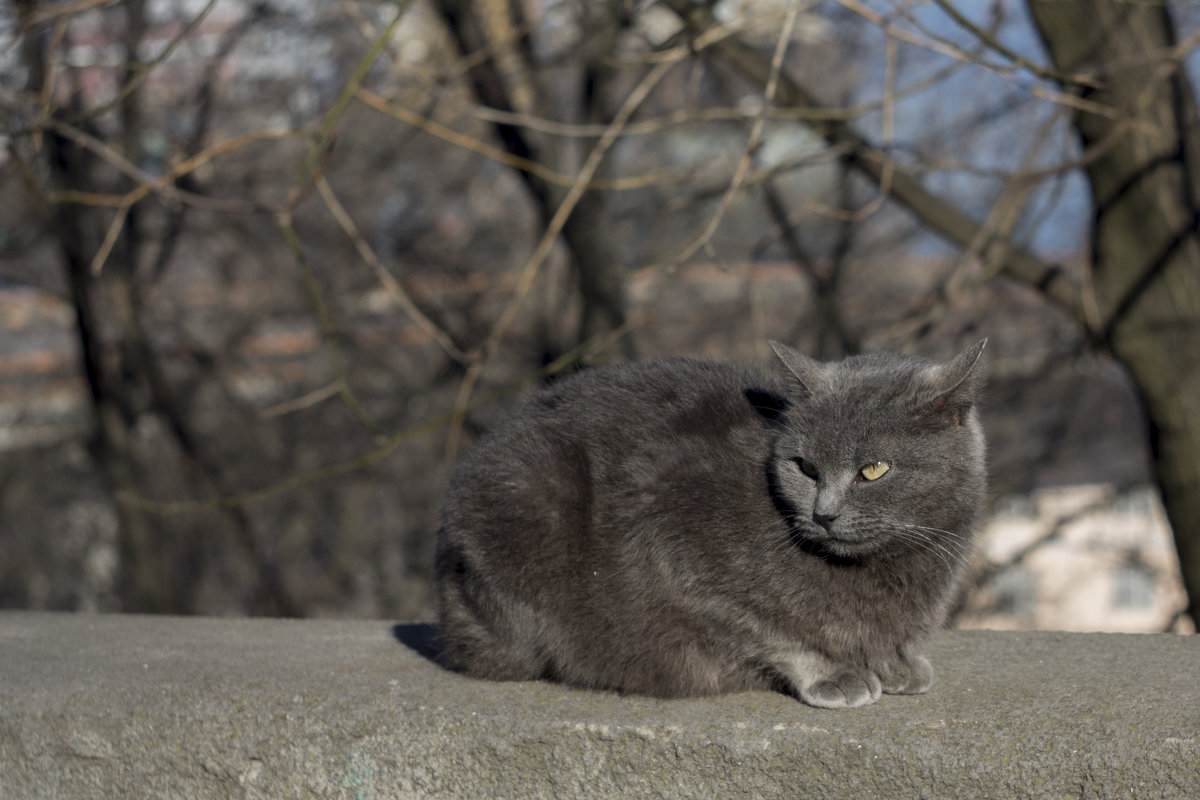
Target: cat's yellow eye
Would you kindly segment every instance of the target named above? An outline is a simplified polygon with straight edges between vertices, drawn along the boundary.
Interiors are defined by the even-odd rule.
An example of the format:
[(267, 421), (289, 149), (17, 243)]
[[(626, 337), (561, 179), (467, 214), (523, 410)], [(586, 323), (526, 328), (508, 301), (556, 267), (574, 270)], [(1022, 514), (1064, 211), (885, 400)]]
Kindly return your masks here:
[(871, 481), (877, 480), (889, 471), (890, 467), (888, 462), (880, 460), (865, 465), (861, 467), (859, 473), (864, 480)]

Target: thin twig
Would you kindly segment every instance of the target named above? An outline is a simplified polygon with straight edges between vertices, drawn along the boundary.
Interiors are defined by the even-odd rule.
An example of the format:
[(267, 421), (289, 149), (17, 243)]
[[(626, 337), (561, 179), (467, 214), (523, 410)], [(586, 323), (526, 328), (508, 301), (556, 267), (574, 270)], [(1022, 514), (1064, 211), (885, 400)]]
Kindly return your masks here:
[(895, 25), (882, 15), (858, 0), (837, 0), (838, 3), (848, 10), (862, 17), (878, 28), (888, 37), (966, 63), (977, 63), (973, 56), (956, 44), (945, 40), (922, 36)]
[(91, 262), (90, 269), (93, 275), (98, 275), (102, 270), (123, 228), (130, 208), (151, 193), (165, 191), (170, 187), (173, 192), (181, 192), (172, 185), (181, 176), (189, 173), (212, 160), (256, 141), (282, 139), (298, 135), (292, 131), (260, 131), (240, 135), (216, 144), (187, 159), (151, 181), (140, 184), (122, 197), (117, 206), (117, 213), (111, 223), (102, 244)]
[(276, 214), (276, 222), (292, 254), (300, 274), (302, 283), (317, 321), (324, 346), (332, 362), (342, 401), (353, 416), (368, 428), (375, 429), (379, 426), (368, 413), (350, 386), (348, 370), (322, 290), (293, 225), (293, 212), (324, 179), (323, 175), (331, 157), (338, 124), (368, 72), (382, 54), (412, 1), (405, 0), (398, 7), (390, 22), (379, 32), (322, 120), (308, 154), (294, 177), (292, 187)]
[[(159, 181), (158, 177), (148, 174), (100, 140), (74, 126), (56, 121), (49, 125), (54, 131), (91, 151), (140, 185), (149, 186)], [(254, 204), (239, 200), (215, 198), (180, 189), (171, 182), (157, 184), (153, 190), (175, 211), (185, 203), (205, 210), (236, 213), (245, 213), (256, 208)], [(96, 198), (100, 197), (111, 198), (107, 201), (88, 203), (99, 205), (124, 205), (129, 195), (104, 195), (88, 193)]]
[(753, 125), (746, 145), (727, 188), (713, 213), (704, 227), (695, 238), (670, 260), (674, 263), (679, 263), (687, 260), (699, 250), (708, 247), (736, 195), (741, 189), (758, 147), (767, 118), (766, 111), (773, 103), (785, 54), (793, 32), (799, 9), (797, 3), (792, 0), (772, 57), (770, 72), (764, 91), (762, 105)]
[[(1093, 88), (1099, 86), (1100, 82), (1095, 79), (1082, 75), (1067, 75), (1052, 69), (1048, 69), (1032, 62), (1006, 46), (988, 31), (972, 22), (948, 0), (934, 0), (935, 4), (961, 26), (990, 48), (1012, 62), (1016, 66), (1026, 70), (1042, 78), (1066, 84), (1072, 84)], [(980, 65), (993, 69), (997, 68), (981, 61)]]
[(271, 419), (317, 405), (325, 400), (338, 395), (341, 390), (341, 381), (335, 380), (318, 389), (296, 398), (275, 404), (259, 411), (259, 416), (264, 419)]
[(446, 332), (424, 314), (405, 290), (380, 261), (334, 193), (323, 175), (317, 182), (317, 191), (341, 228), (352, 241), (361, 258), (370, 266), (385, 289), (413, 321), (453, 358), (461, 363), (467, 363), (470, 357), (457, 346)]
[(345, 359), (337, 342), (332, 318), (324, 301), (323, 293), (295, 231), (290, 213), (284, 211), (277, 214), (277, 223), (294, 258), (301, 275), (303, 286), (314, 311), (323, 342), (331, 360), (339, 389), (339, 394), (351, 414), (365, 426), (373, 430), (379, 427), (365, 409), (350, 386)]
[[(881, 110), (885, 100), (879, 99), (837, 108), (784, 107), (750, 110), (738, 107), (709, 107), (698, 109), (683, 109), (631, 122), (623, 132), (626, 137), (655, 135), (671, 127), (709, 122), (752, 121), (765, 112), (769, 120), (799, 121), (813, 123), (832, 121), (848, 122)], [(454, 94), (421, 85), (420, 90), (436, 100), (440, 105), (488, 122), (520, 127), (554, 136), (573, 138), (592, 138), (602, 135), (606, 125), (593, 123), (572, 123), (549, 119), (531, 113), (507, 111), (466, 101)], [(957, 71), (972, 65), (968, 62), (955, 61), (924, 78), (895, 90), (895, 100), (925, 92), (944, 81)], [(361, 99), (385, 113), (389, 113), (387, 100), (375, 94), (376, 100)], [(599, 181), (590, 188), (605, 185)], [(421, 118), (415, 116), (414, 120), (418, 125)]]
[(82, 13), (91, 10), (118, 4), (124, 0), (76, 0), (76, 2), (66, 3), (43, 8), (33, 12), (26, 18), (25, 22), (27, 27), (50, 20)]
[(334, 138), (337, 125), (365, 79), (368, 72), (382, 54), (393, 36), (412, 1), (403, 0), (397, 8), (394, 16), (387, 26), (378, 34), (366, 53), (361, 59), (340, 93), (323, 119), (310, 152), (295, 178), (293, 191), (311, 182), (312, 174), (317, 168), (320, 161)]
[[(860, 222), (877, 212), (888, 198), (895, 172), (895, 160), (889, 157), (884, 161), (880, 177), (877, 184), (878, 190), (873, 198), (857, 209), (846, 209), (834, 207), (817, 201), (810, 201), (804, 205), (808, 210), (846, 222)], [(891, 145), (894, 135), (895, 99), (895, 83), (897, 67), (897, 42), (889, 37), (886, 43), (886, 62), (882, 110), (882, 139), (881, 150), (886, 151)]]
[[(388, 101), (374, 92), (360, 87), (356, 97), (366, 105), (442, 140), (507, 166), (527, 172), (551, 184), (565, 188), (575, 185), (576, 177), (564, 174), (533, 160), (514, 155), (469, 135), (454, 130), (429, 118)], [(645, 175), (612, 179), (595, 179), (589, 183), (587, 190), (604, 191), (623, 191), (656, 186), (679, 184), (687, 180), (691, 175), (681, 170), (673, 173), (652, 172)]]
[(876, 26), (889, 38), (925, 49), (964, 63), (975, 65), (1007, 78), (1011, 78), (1018, 68), (1023, 68), (1041, 77), (1079, 86), (1093, 86), (1097, 84), (1093, 79), (1080, 75), (1064, 75), (1052, 70), (1039, 66), (1008, 50), (986, 31), (975, 26), (964, 17), (960, 17), (942, 0), (934, 1), (955, 17), (957, 22), (968, 29), (983, 43), (1016, 63), (1012, 65), (994, 64), (966, 50), (955, 42), (928, 32), (909, 14), (902, 11), (906, 19), (921, 29), (921, 35), (901, 28), (859, 0), (836, 0), (839, 4)]

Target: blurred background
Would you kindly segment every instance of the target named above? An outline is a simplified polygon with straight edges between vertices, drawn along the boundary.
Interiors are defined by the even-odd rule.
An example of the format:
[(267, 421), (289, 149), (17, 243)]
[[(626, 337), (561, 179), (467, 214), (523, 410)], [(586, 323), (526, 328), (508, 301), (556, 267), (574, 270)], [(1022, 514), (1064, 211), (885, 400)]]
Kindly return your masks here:
[(454, 459), (546, 379), (590, 364), (677, 353), (767, 363), (771, 337), (827, 360), (878, 348), (942, 359), (987, 336), (990, 513), (951, 624), (968, 627), (1192, 632), (1200, 595), (1200, 136), (1194, 88), (1200, 77), (1200, 5), (1109, 0), (427, 0), (12, 0), (0, 11), (0, 607), (191, 614), (432, 618), (432, 554), (441, 492)]

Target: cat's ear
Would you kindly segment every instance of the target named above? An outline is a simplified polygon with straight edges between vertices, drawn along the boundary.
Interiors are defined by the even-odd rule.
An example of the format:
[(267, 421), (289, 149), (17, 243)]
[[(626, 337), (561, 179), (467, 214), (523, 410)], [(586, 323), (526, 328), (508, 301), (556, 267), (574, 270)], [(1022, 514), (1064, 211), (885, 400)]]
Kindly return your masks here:
[(827, 379), (826, 366), (817, 360), (813, 359), (786, 345), (774, 340), (770, 340), (770, 345), (782, 363), (786, 368), (789, 375), (804, 395), (810, 395), (822, 386)]
[(926, 374), (929, 385), (929, 393), (921, 400), (920, 411), (921, 416), (937, 417), (953, 424), (962, 424), (969, 410), (975, 402), (979, 387), (982, 381), (981, 369), (977, 368), (988, 340), (983, 339), (968, 348), (949, 362), (931, 367)]

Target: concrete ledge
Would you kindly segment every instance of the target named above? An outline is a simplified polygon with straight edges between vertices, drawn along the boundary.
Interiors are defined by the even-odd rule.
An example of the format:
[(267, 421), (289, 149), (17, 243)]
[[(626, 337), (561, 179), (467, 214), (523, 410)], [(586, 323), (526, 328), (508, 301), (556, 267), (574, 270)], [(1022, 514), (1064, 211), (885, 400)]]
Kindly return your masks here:
[(666, 701), (576, 691), (550, 684), (490, 684), (447, 673), (426, 658), (430, 627), (373, 622), (183, 619), (0, 612), (0, 799), (20, 798), (567, 797), (1008, 798), (1200, 798), (1200, 641), (1198, 637), (964, 632), (942, 634), (928, 648), (938, 674), (934, 691), (923, 697), (884, 697), (878, 705), (844, 712), (812, 709), (779, 694), (749, 693), (708, 700)]

